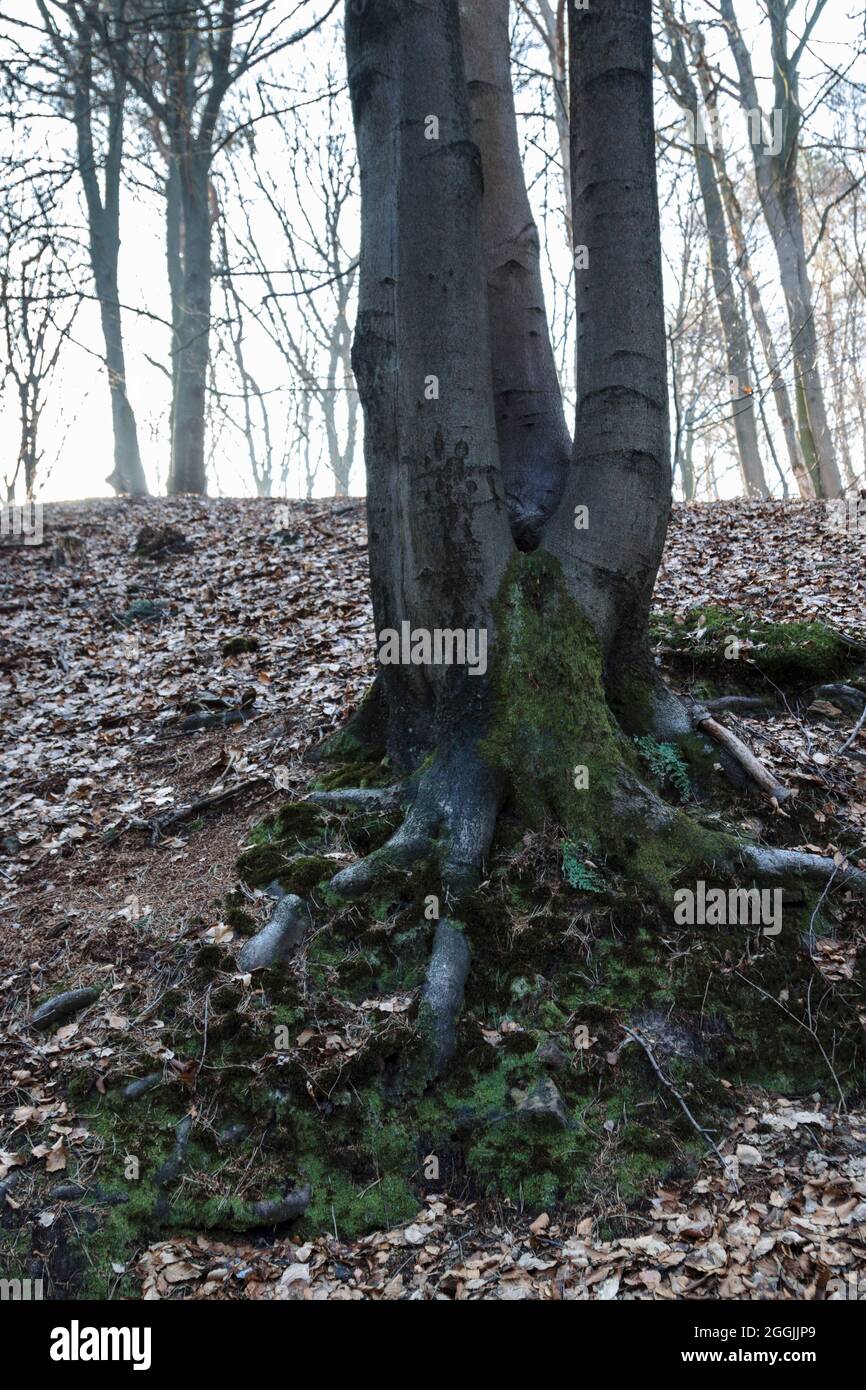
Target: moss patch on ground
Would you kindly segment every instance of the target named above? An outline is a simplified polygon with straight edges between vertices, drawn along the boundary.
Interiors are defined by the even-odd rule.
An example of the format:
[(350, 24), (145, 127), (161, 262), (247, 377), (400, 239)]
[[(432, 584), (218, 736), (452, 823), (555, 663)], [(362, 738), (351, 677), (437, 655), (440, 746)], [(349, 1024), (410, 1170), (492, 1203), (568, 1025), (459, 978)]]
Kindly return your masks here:
[(855, 664), (850, 648), (843, 637), (822, 623), (801, 621), (769, 623), (742, 612), (709, 605), (689, 612), (681, 621), (669, 614), (655, 614), (652, 619), (651, 636), (665, 659), (681, 663), (689, 663), (699, 670), (712, 672), (734, 684), (754, 685), (765, 679), (782, 686), (806, 686), (849, 674)]
[[(485, 888), (465, 903), (465, 930), (473, 953), (454, 1065), (443, 1082), (430, 1086), (424, 1079), (418, 1023), (420, 991), (436, 922), (425, 921), (418, 901), (399, 896), (340, 910), (314, 932), (288, 968), (257, 973), (248, 989), (237, 978), (235, 957), (229, 949), (199, 946), (194, 964), (199, 1019), (185, 1015), (167, 1025), (165, 1043), (181, 1060), (201, 1057), (205, 997), (209, 1037), (204, 1062), (191, 1087), (174, 1078), (136, 1101), (122, 1100), (120, 1083), (104, 1096), (84, 1087), (76, 1106), (104, 1147), (93, 1179), (118, 1205), (90, 1207), (91, 1230), (83, 1232), (91, 1281), (103, 1279), (108, 1264), (165, 1229), (247, 1230), (253, 1205), (310, 1185), (313, 1200), (298, 1229), (311, 1233), (335, 1228), (345, 1238), (411, 1218), (425, 1194), (445, 1189), (538, 1211), (557, 1203), (593, 1205), (623, 1214), (652, 1180), (694, 1171), (702, 1144), (641, 1050), (623, 1030), (638, 1028), (702, 1125), (724, 1127), (733, 1088), (756, 1084), (795, 1095), (812, 1091), (856, 1093), (866, 1080), (862, 1029), (851, 1027), (864, 982), (860, 963), (849, 980), (827, 985), (804, 945), (815, 904), (802, 896), (786, 905), (782, 932), (773, 939), (750, 927), (678, 927), (655, 904), (573, 886), (557, 852), (541, 865), (500, 850)], [(561, 1110), (534, 1109), (526, 1101), (553, 1083)], [(171, 1173), (180, 1124), (192, 1117), (184, 1161)]]

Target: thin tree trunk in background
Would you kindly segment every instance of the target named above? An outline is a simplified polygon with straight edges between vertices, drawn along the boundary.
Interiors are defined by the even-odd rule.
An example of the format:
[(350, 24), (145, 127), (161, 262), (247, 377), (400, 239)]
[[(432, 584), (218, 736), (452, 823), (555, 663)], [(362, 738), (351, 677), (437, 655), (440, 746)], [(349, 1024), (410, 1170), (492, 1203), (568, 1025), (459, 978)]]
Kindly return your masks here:
[[(795, 376), (795, 393), (800, 439), (806, 464), (818, 496), (834, 498), (842, 494), (842, 483), (827, 419), (819, 362), (813, 298), (807, 263), (797, 172), (797, 160), (801, 119), (797, 88), (797, 66), (806, 36), (801, 37), (793, 59), (788, 52), (788, 0), (766, 0), (772, 35), (775, 98), (774, 107), (782, 117), (783, 138), (780, 151), (772, 155), (764, 144), (764, 131), (751, 141), (759, 197), (775, 249), (788, 316)], [(741, 105), (746, 112), (761, 111), (751, 59), (738, 25), (732, 0), (721, 0), (721, 13), (739, 76)], [(827, 0), (822, 0), (813, 11), (808, 24), (809, 33)]]
[(815, 497), (814, 483), (807, 468), (798, 434), (792, 406), (772, 331), (764, 308), (760, 290), (748, 250), (743, 224), (742, 210), (727, 169), (726, 156), (718, 115), (718, 109), (708, 70), (703, 59), (703, 36), (696, 37), (697, 51), (697, 70), (713, 139), (712, 155), (715, 160), (736, 260), (746, 291), (753, 320), (757, 330), (772, 386), (773, 397), (785, 441), (789, 464), (801, 497), (808, 500)]
[(823, 335), (826, 347), (826, 354), (830, 367), (836, 435), (838, 439), (845, 486), (848, 491), (855, 489), (855, 478), (848, 436), (844, 382), (844, 360), (840, 351), (837, 318), (838, 304), (833, 292), (832, 280), (828, 271), (822, 276), (821, 289), (823, 304)]
[(688, 68), (684, 44), (667, 3), (664, 7), (666, 33), (670, 50), (670, 60), (657, 59), (672, 95), (691, 121), (691, 143), (703, 205), (714, 291), (723, 336), (738, 456), (746, 495), (765, 499), (769, 494), (759, 448), (751, 375), (747, 325), (738, 305), (728, 253), (728, 241), (724, 210), (711, 154), (700, 138), (701, 114), (698, 93)]
[[(120, 200), (129, 41), (124, 0), (112, 0), (109, 18), (104, 22), (111, 28), (106, 41), (97, 30), (95, 17), (86, 7), (79, 11), (71, 7), (68, 16), (76, 31), (74, 50), (61, 35), (44, 0), (39, 0), (39, 9), (45, 28), (72, 83), (72, 117), (76, 133), (77, 165), (85, 196), (90, 261), (99, 308), (112, 413), (114, 468), (106, 481), (120, 494), (147, 495), (148, 490), (141, 458), (135, 416), (128, 397), (119, 292)], [(107, 56), (112, 83), (107, 98), (107, 131), (103, 186), (100, 190), (94, 142), (94, 46), (100, 46), (100, 57)]]
[(557, 372), (552, 352), (541, 277), (539, 237), (526, 192), (511, 81), (509, 0), (463, 0), (460, 7), (464, 57), (472, 120), (472, 135), (480, 151), (483, 175), (482, 232), (487, 281), (494, 393), (500, 461), (513, 534), (521, 548), (532, 549), (560, 498), (571, 451), (571, 442), (565, 421)]

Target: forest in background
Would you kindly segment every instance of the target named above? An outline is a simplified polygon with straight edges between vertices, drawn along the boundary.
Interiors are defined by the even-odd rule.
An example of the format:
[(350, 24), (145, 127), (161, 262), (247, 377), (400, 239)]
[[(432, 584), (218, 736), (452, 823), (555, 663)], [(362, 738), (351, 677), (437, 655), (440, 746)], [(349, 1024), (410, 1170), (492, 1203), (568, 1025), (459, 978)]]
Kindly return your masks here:
[[(118, 491), (309, 497), (363, 491), (361, 413), (350, 360), (358, 266), (359, 198), (355, 151), (340, 46), (342, 7), (325, 0), (167, 0), (8, 0), (0, 12), (3, 190), (0, 196), (0, 339), (3, 343), (0, 418), (6, 443), (0, 485), (7, 500), (104, 494), (104, 477)], [(857, 6), (785, 0), (660, 0), (655, 7), (656, 108), (675, 495), (687, 501), (729, 497), (836, 497), (863, 486), (866, 437), (863, 364), (866, 34)], [(574, 258), (571, 251), (565, 0), (521, 0), (512, 10), (513, 75), (528, 191), (542, 240), (542, 267), (557, 368), (568, 411), (574, 407)]]

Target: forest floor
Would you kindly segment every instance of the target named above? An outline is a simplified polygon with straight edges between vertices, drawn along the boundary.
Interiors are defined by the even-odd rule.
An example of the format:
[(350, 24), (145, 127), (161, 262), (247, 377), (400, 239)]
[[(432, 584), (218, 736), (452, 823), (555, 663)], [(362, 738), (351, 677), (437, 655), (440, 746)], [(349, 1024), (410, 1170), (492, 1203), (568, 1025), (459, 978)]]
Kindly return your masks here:
[[(130, 1056), (148, 1054), (194, 1099), (195, 1062), (172, 1055), (160, 1040), (159, 1006), (171, 943), (234, 941), (221, 916), (250, 827), (309, 782), (306, 754), (355, 706), (374, 670), (362, 502), (178, 501), (55, 503), (45, 508), (43, 544), (0, 551), (2, 766), (0, 777), (0, 1237), (47, 1261), (76, 1219), (78, 1191), (68, 1177), (101, 1144), (64, 1088), (70, 1068), (88, 1069), (100, 1094), (123, 1076)], [(662, 1184), (631, 1210), (619, 1238), (604, 1238), (593, 1210), (534, 1213), (473, 1201), (461, 1192), (428, 1199), (413, 1221), (349, 1242), (336, 1228), (313, 1239), (174, 1237), (141, 1250), (127, 1268), (145, 1298), (841, 1298), (866, 1295), (866, 1109), (841, 1108), (830, 1084), (826, 1092), (783, 1098), (743, 1092), (720, 1148), (738, 1161), (738, 1186), (712, 1156), (689, 1180)], [(707, 606), (775, 622), (818, 621), (866, 644), (866, 536), (834, 534), (820, 505), (727, 503), (676, 509), (655, 604), (671, 628), (695, 633), (694, 612)], [(866, 733), (840, 754), (857, 715), (824, 697), (803, 708), (782, 698), (765, 716), (727, 720), (781, 781), (809, 798), (808, 824), (794, 837), (799, 846), (830, 855), (866, 842)], [(29, 1021), (38, 1001), (79, 985), (100, 988), (98, 1002), (55, 1031), (36, 1032)], [(820, 943), (824, 976), (850, 975), (864, 930), (859, 917)], [(742, 799), (742, 826), (772, 844), (778, 811), (756, 794)], [(135, 551), (143, 528), (175, 527), (177, 545), (149, 555)], [(685, 688), (691, 677), (681, 649), (669, 678)], [(62, 1293), (63, 1261), (55, 1258), (52, 1278)]]

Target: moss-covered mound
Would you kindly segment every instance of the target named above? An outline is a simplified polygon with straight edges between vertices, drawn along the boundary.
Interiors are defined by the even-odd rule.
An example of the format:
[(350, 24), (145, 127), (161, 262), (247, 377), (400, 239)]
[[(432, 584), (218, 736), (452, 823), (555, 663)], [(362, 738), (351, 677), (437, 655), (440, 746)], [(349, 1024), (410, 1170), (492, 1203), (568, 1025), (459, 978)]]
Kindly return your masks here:
[(669, 614), (653, 615), (652, 636), (663, 659), (714, 673), (732, 683), (753, 684), (766, 679), (780, 686), (806, 686), (851, 673), (858, 662), (849, 641), (822, 623), (801, 621), (772, 623), (757, 619), (745, 613), (713, 606), (693, 610), (680, 619)]
[[(418, 1022), (420, 994), (436, 924), (434, 894), (407, 896), (402, 885), (322, 919), (288, 966), (239, 979), (234, 948), (198, 947), (189, 981), (190, 1007), (168, 1012), (165, 1041), (178, 1059), (202, 1060), (129, 1100), (121, 1087), (77, 1098), (106, 1147), (96, 1176), (107, 1201), (92, 1210), (87, 1240), (95, 1284), (137, 1244), (168, 1228), (243, 1230), (267, 1227), (260, 1205), (311, 1188), (302, 1229), (348, 1236), (412, 1217), (423, 1194), (443, 1189), (541, 1209), (555, 1203), (597, 1204), (613, 1221), (655, 1178), (689, 1172), (706, 1149), (673, 1094), (676, 1087), (697, 1119), (722, 1136), (733, 1087), (754, 1083), (791, 1094), (862, 1090), (866, 1072), (862, 1029), (852, 1025), (863, 984), (862, 966), (830, 985), (817, 969), (809, 926), (816, 903), (789, 893), (780, 934), (768, 938), (759, 926), (679, 927), (663, 904), (625, 897), (616, 866), (583, 857), (575, 842), (522, 833), (506, 819), (488, 884), (463, 907), (462, 922), (472, 956), (454, 1063), (443, 1083), (430, 1082)], [(640, 1031), (670, 1086), (663, 1084), (645, 1052), (624, 1030)], [(298, 828), (294, 812), (277, 819)]]

